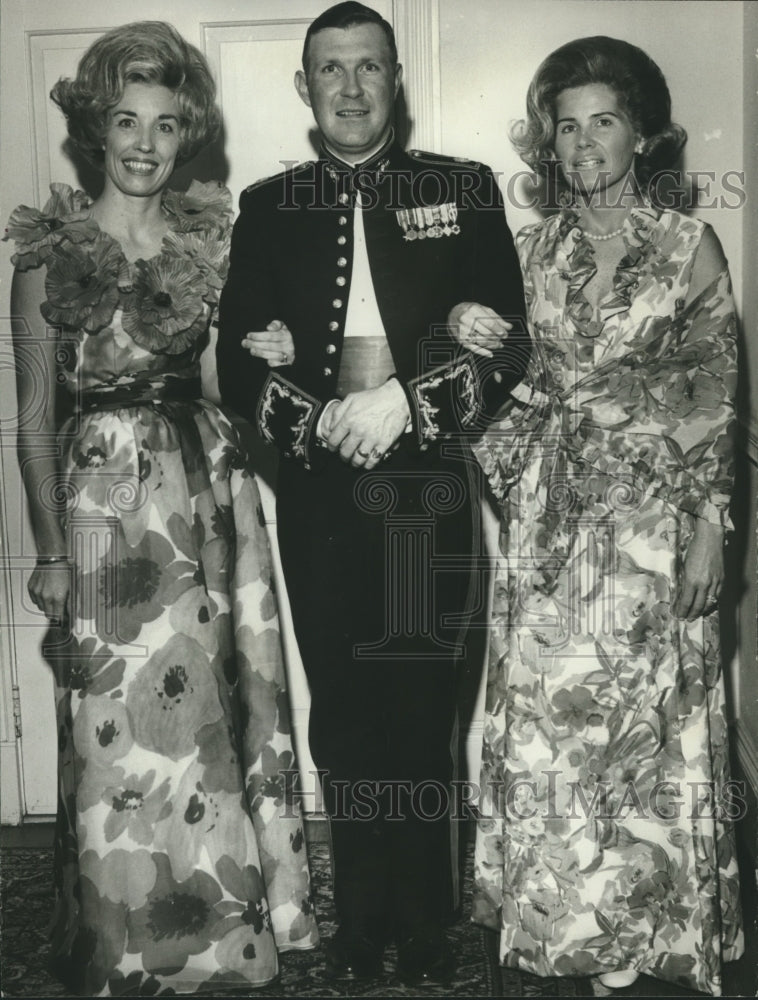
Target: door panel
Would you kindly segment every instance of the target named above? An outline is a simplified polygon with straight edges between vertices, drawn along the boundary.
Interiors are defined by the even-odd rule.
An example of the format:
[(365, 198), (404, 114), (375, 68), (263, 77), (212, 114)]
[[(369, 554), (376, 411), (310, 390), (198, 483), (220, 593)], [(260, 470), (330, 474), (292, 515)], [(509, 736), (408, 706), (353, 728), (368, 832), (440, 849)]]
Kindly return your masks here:
[(50, 31), (29, 33), (28, 40), (30, 95), (32, 134), (32, 158), (36, 193), (35, 204), (43, 205), (49, 195), (49, 184), (54, 181), (80, 187), (82, 182), (72, 161), (65, 155), (64, 148), (67, 138), (65, 119), (49, 96), (52, 86), (63, 76), (71, 76), (80, 57), (101, 32), (97, 30), (80, 32)]

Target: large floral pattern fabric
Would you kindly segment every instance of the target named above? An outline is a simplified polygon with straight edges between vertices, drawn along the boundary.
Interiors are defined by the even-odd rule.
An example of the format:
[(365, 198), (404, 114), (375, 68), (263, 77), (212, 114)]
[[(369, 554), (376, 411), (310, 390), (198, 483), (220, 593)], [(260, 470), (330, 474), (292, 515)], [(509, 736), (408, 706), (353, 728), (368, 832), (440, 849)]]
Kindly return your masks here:
[(52, 965), (65, 981), (85, 995), (181, 993), (260, 985), (278, 975), (277, 950), (312, 948), (317, 942), (301, 816), (293, 796), (295, 767), (270, 551), (258, 490), (235, 428), (212, 403), (176, 390), (193, 384), (226, 268), (231, 213), (229, 192), (217, 184), (194, 184), (186, 194), (166, 192), (162, 205), (171, 229), (157, 258), (129, 263), (117, 243), (91, 221), (87, 196), (58, 184), (43, 211), (22, 207), (14, 212), (7, 231), (17, 242), (16, 267), (46, 267), (46, 296), (40, 311), (58, 337), (59, 379), (79, 406), (60, 431), (63, 481), (49, 501), (59, 504), (75, 569), (71, 629), (50, 652), (56, 676), (60, 791), (56, 846), (57, 909), (52, 926)]
[(625, 250), (610, 291), (594, 309), (583, 290), (596, 271), (593, 249), (571, 208), (520, 233), (518, 242), (536, 348), (529, 377), (515, 392), (511, 407), (478, 444), (476, 451), (502, 509), (500, 545), (496, 568), (475, 869), (474, 919), (500, 932), (501, 962), (543, 975), (580, 976), (631, 968), (692, 989), (720, 994), (721, 962), (739, 957), (743, 947), (733, 832), (730, 822), (739, 810), (727, 773), (727, 742), (717, 611), (690, 623), (673, 617), (671, 607), (696, 516), (729, 526), (736, 363), (735, 320), (727, 272), (698, 294), (689, 294), (693, 267), (705, 226), (676, 213), (645, 207), (630, 212), (624, 231)]

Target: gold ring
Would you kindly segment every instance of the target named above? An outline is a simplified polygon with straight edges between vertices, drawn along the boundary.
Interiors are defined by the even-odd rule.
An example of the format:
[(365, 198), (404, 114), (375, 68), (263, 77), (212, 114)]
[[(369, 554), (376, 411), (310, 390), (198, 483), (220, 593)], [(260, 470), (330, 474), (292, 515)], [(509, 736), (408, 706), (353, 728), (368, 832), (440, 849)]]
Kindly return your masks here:
[(368, 452), (362, 451), (359, 447), (357, 450), (357, 454), (364, 458), (368, 458), (370, 453)]
[(384, 452), (377, 447), (373, 447), (370, 454), (372, 458), (379, 459), (383, 458)]

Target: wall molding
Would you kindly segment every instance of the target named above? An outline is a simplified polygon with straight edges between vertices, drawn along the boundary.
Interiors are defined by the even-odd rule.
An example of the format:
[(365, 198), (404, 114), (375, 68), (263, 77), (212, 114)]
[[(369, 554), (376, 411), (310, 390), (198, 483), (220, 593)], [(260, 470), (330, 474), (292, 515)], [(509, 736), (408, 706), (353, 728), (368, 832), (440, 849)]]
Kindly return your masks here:
[[(24, 812), (21, 756), (16, 722), (14, 693), (17, 680), (17, 661), (13, 620), (13, 607), (6, 527), (8, 523), (5, 490), (4, 485), (0, 490), (0, 691), (2, 695), (2, 705), (0, 709), (0, 770), (2, 789), (0, 801), (0, 823), (5, 824), (19, 824)], [(11, 449), (6, 450), (0, 446), (0, 482), (6, 483), (3, 466)]]
[[(49, 75), (47, 61), (60, 52), (66, 53), (67, 60), (73, 52), (77, 60), (92, 43), (107, 29), (99, 27), (77, 29), (61, 27), (57, 28), (28, 30), (25, 35), (27, 53), (26, 58), (28, 82), (29, 106), (30, 147), (32, 151), (32, 172), (35, 190), (42, 206), (48, 198), (50, 182), (68, 180), (55, 169), (58, 152), (47, 123), (52, 119), (58, 123), (59, 131), (57, 138), (64, 139), (66, 134), (63, 119), (52, 106), (49, 96), (50, 84), (55, 81), (55, 74)], [(72, 162), (68, 168), (71, 180), (75, 179), (75, 168)]]
[(442, 128), (440, 68), (439, 0), (393, 0), (393, 19), (400, 59), (403, 65), (404, 81), (404, 92), (410, 123), (407, 146), (437, 152), (441, 149)]

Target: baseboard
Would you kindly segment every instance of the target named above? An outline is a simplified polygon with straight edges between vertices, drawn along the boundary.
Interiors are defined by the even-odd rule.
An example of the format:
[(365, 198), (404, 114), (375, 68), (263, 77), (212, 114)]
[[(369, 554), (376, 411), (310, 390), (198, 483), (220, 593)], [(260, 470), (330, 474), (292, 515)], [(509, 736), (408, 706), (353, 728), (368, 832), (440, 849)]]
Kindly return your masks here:
[(0, 787), (2, 787), (2, 796), (0, 800), (0, 822), (4, 825), (14, 825), (21, 822), (22, 814), (22, 807), (18, 776), (19, 766), (17, 742), (15, 740), (0, 743)]
[(11, 825), (3, 825), (0, 829), (0, 850), (21, 848), (34, 849), (52, 849), (54, 841), (55, 822), (51, 821), (29, 823), (25, 821), (23, 824)]

